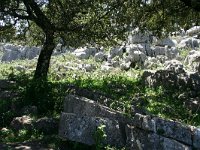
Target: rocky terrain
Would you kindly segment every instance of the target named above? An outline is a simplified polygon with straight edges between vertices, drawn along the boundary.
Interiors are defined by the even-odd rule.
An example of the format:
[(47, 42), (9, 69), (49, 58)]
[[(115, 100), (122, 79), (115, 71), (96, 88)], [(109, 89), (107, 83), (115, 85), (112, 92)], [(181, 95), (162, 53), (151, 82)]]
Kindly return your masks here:
[[(120, 45), (111, 47), (107, 50), (103, 47), (88, 46), (75, 49), (65, 47), (58, 43), (51, 60), (49, 78), (52, 80), (61, 81), (70, 78), (70, 84), (66, 86), (69, 92), (82, 97), (76, 98), (65, 95), (66, 99), (64, 109), (61, 117), (59, 133), (61, 137), (74, 141), (91, 145), (94, 144), (94, 140), (87, 128), (94, 130), (100, 125), (105, 125), (108, 139), (105, 143), (120, 147), (147, 149), (147, 145), (151, 147), (150, 149), (191, 149), (193, 148), (200, 149), (200, 144), (199, 128), (190, 126), (186, 126), (176, 121), (179, 121), (197, 126), (200, 126), (199, 114), (200, 104), (200, 41), (199, 37), (200, 31), (200, 27), (196, 26), (186, 31), (177, 32), (167, 38), (161, 39), (157, 39), (149, 33), (141, 33), (135, 30), (130, 34), (127, 41)], [(8, 91), (3, 85), (15, 84), (15, 81), (7, 83), (6, 75), (29, 74), (33, 73), (41, 48), (37, 47), (23, 46), (5, 43), (1, 43), (0, 46), (0, 73), (1, 71), (0, 99), (6, 99), (10, 97), (16, 97), (17, 93)], [(29, 111), (33, 113), (38, 111), (36, 106), (28, 106), (19, 111), (21, 116), (13, 119), (10, 124), (11, 128), (15, 130), (20, 130), (26, 128), (41, 130), (49, 129), (58, 128), (58, 121), (51, 118), (40, 118), (33, 120), (29, 115)], [(115, 85), (112, 81), (113, 77), (107, 79), (106, 76), (115, 75), (122, 75), (135, 80), (140, 80), (137, 85), (139, 87), (134, 87), (125, 80)], [(106, 88), (99, 91), (93, 89), (97, 83), (91, 79), (102, 79), (103, 83), (106, 82)], [(197, 118), (196, 123), (187, 122), (183, 108), (192, 113), (189, 119), (193, 121)], [(154, 104), (159, 105), (164, 104), (165, 108), (155, 110), (151, 110)], [(115, 137), (118, 141), (114, 141), (110, 136), (113, 131), (116, 131)], [(158, 117), (163, 117), (164, 114), (171, 114), (165, 117), (169, 119), (174, 119), (169, 121)], [(131, 92), (136, 94), (125, 98), (125, 93)], [(121, 114), (128, 113), (133, 119), (128, 119)], [(178, 111), (174, 110), (173, 104), (177, 106), (182, 105)], [(73, 108), (68, 108), (66, 104), (68, 100)], [(146, 92), (142, 92), (139, 86), (145, 87)], [(71, 102), (71, 98), (77, 100), (77, 103)], [(132, 99), (128, 101), (116, 102), (125, 99)], [(179, 118), (175, 118), (181, 114), (182, 111), (184, 115)], [(109, 90), (117, 92), (108, 94)], [(146, 100), (149, 103), (145, 110)], [(152, 100), (157, 96), (156, 103)], [(147, 89), (157, 89), (153, 92)], [(86, 97), (92, 100), (83, 99), (83, 97)], [(66, 124), (63, 122), (71, 122), (71, 124)], [(88, 79), (82, 83), (82, 79)], [(169, 102), (166, 99), (171, 96)], [(169, 95), (172, 90), (173, 95)], [(126, 108), (122, 105), (128, 105)], [(105, 106), (113, 108), (113, 110)], [(50, 125), (48, 128), (48, 121)], [(81, 128), (83, 130), (76, 130)], [(112, 100), (115, 100), (113, 104)], [(134, 123), (141, 122), (138, 124)]]

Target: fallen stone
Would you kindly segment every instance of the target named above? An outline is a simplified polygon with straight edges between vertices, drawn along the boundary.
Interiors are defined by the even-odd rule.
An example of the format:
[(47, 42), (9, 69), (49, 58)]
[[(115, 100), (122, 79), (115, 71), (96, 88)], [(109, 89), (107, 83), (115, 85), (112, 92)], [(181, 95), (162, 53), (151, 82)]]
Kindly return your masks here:
[(200, 128), (193, 127), (195, 128), (192, 129), (194, 134), (193, 137), (193, 144), (194, 148), (199, 149), (200, 149)]
[(156, 124), (155, 120), (150, 117), (152, 116), (144, 115), (136, 113), (133, 120), (133, 125), (138, 128), (148, 131), (156, 132)]
[(100, 52), (96, 53), (94, 57), (95, 61), (100, 62), (104, 62), (102, 61), (106, 60), (106, 56), (103, 52)]
[(60, 137), (73, 141), (80, 142), (86, 144), (91, 145), (95, 144), (95, 134), (97, 130), (97, 128), (101, 126), (101, 125), (105, 125), (105, 129), (104, 131), (106, 135), (106, 139), (102, 141), (105, 145), (109, 144), (109, 145), (117, 147), (124, 147), (125, 145), (125, 141), (121, 132), (119, 124), (117, 121), (108, 119), (106, 118), (92, 117), (84, 116), (78, 116), (74, 114), (66, 113), (62, 113), (60, 120), (59, 135)]
[(21, 130), (22, 129), (32, 129), (32, 120), (33, 122), (32, 118), (31, 118), (28, 116), (25, 115), (21, 117), (15, 117), (12, 121), (10, 125), (11, 128), (17, 131)]
[(181, 124), (177, 122), (171, 121), (169, 121), (159, 118), (154, 119), (156, 120), (156, 126), (157, 134), (167, 137), (171, 138), (184, 143), (188, 145), (192, 145), (192, 137), (191, 128), (188, 127)]
[(164, 46), (175, 47), (177, 45), (177, 41), (169, 38), (170, 37), (166, 38), (160, 40), (155, 44), (159, 46)]
[(172, 139), (166, 138), (154, 133), (150, 132), (131, 126), (127, 126), (126, 129), (127, 140), (126, 141), (126, 149), (131, 150), (191, 150), (191, 147), (190, 147)]
[(112, 119), (117, 120), (121, 123), (125, 124), (127, 123), (131, 123), (131, 119), (125, 116), (121, 113), (113, 110), (107, 107), (100, 105), (97, 103), (91, 100), (84, 97), (81, 97), (73, 95), (67, 95), (64, 102), (64, 112), (67, 113), (73, 113), (77, 115), (84, 115), (90, 117), (97, 117), (108, 118)]

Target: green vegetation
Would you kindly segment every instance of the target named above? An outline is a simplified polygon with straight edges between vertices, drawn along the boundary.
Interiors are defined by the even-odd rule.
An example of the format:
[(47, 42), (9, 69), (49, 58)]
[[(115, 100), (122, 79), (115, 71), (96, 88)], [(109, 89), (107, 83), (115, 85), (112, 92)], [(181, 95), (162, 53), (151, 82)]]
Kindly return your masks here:
[[(168, 119), (172, 119), (187, 124), (198, 126), (200, 126), (200, 113), (199, 109), (195, 110), (191, 110), (186, 106), (184, 101), (178, 99), (178, 96), (186, 91), (179, 91), (175, 89), (166, 89), (162, 87), (155, 89), (148, 88), (143, 85), (141, 80), (142, 70), (130, 70), (126, 72), (117, 69), (109, 72), (98, 69), (91, 72), (86, 72), (82, 70), (66, 70), (65, 66), (77, 67), (78, 63), (80, 63), (77, 58), (71, 57), (68, 54), (63, 56), (53, 57), (48, 80), (32, 80), (33, 73), (32, 69), (36, 65), (36, 61), (23, 60), (17, 61), (7, 64), (1, 64), (0, 71), (0, 78), (11, 80), (15, 82), (14, 86), (10, 90), (15, 93), (19, 93), (11, 99), (5, 100), (1, 99), (0, 104), (0, 111), (1, 115), (0, 122), (0, 127), (7, 127), (9, 131), (1, 131), (0, 136), (1, 142), (5, 143), (27, 141), (42, 141), (46, 144), (55, 149), (61, 145), (66, 145), (75, 149), (79, 149), (85, 147), (89, 149), (94, 147), (88, 147), (79, 143), (60, 140), (55, 134), (51, 135), (45, 135), (36, 130), (32, 131), (25, 130), (21, 130), (17, 133), (9, 129), (9, 125), (13, 118), (20, 115), (20, 111), (19, 110), (25, 106), (37, 106), (38, 110), (38, 114), (29, 114), (35, 119), (46, 116), (56, 118), (58, 118), (63, 108), (63, 101), (65, 96), (70, 93), (77, 94), (81, 96), (85, 96), (113, 109), (123, 112), (126, 115), (131, 117), (134, 113), (133, 111), (139, 110), (144, 113), (159, 116)], [(92, 58), (88, 60), (84, 60), (84, 63), (91, 64), (99, 68), (100, 64), (95, 62)], [(17, 69), (17, 66), (23, 66), (27, 69)], [(108, 150), (113, 148), (107, 147)], [(102, 127), (100, 131), (104, 131)]]
[[(121, 43), (126, 38), (129, 31), (138, 27), (139, 27), (141, 31), (150, 31), (155, 35), (160, 36), (164, 36), (171, 32), (178, 30), (182, 28), (186, 30), (195, 24), (198, 25), (200, 13), (200, 5), (198, 0), (174, 0), (160, 1), (138, 0), (134, 1), (126, 0), (121, 1), (117, 0), (109, 0), (83, 1), (61, 0), (41, 1), (37, 1), (31, 0), (27, 1), (23, 0), (1, 0), (0, 11), (0, 21), (3, 23), (0, 29), (0, 37), (4, 37), (9, 40), (13, 37), (17, 35), (19, 40), (24, 44), (27, 42), (33, 44), (43, 44), (43, 46), (37, 64), (36, 70), (34, 74), (34, 79), (42, 78), (46, 80), (49, 67), (49, 65), (52, 53), (58, 41), (62, 41), (63, 44), (68, 46), (77, 47), (87, 44), (114, 45)], [(14, 24), (19, 23), (17, 27)]]

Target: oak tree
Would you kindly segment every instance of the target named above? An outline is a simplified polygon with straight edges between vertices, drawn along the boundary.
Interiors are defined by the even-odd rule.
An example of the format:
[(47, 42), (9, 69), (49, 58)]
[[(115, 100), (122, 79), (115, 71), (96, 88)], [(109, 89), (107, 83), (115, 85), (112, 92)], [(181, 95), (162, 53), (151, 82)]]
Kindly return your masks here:
[[(199, 0), (0, 0), (0, 20), (4, 25), (0, 27), (0, 29), (7, 29), (8, 26), (14, 26), (22, 20), (27, 22), (27, 26), (34, 25), (42, 32), (43, 47), (39, 56), (34, 78), (46, 78), (48, 71), (51, 56), (56, 45), (55, 40), (56, 38), (61, 37), (68, 45), (75, 46), (73, 45), (80, 46), (92, 42), (98, 43), (109, 42), (111, 43), (120, 39), (124, 39), (126, 36), (126, 32), (138, 26), (142, 30), (151, 30), (154, 34), (159, 35), (173, 31), (178, 27), (184, 27), (199, 23), (200, 15), (199, 16), (200, 8), (200, 4)], [(42, 36), (37, 32), (35, 31), (35, 36)], [(27, 29), (31, 31), (31, 27)]]

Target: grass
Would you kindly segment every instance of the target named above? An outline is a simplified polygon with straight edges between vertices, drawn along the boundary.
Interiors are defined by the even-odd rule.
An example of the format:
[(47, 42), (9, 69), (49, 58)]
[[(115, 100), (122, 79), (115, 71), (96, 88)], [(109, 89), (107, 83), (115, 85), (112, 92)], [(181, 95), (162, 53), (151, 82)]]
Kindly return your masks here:
[[(25, 106), (30, 105), (38, 106), (38, 114), (33, 116), (35, 119), (46, 116), (53, 117), (58, 117), (63, 109), (63, 101), (65, 96), (71, 93), (85, 96), (113, 109), (120, 111), (129, 116), (133, 116), (133, 105), (147, 114), (159, 116), (167, 119), (171, 119), (179, 121), (183, 123), (198, 126), (200, 126), (200, 111), (198, 110), (192, 111), (185, 106), (183, 101), (179, 100), (178, 97), (183, 91), (179, 91), (175, 89), (167, 89), (160, 87), (153, 89), (143, 86), (141, 80), (142, 70), (130, 70), (126, 72), (115, 68), (112, 72), (106, 72), (100, 69), (101, 64), (94, 61), (93, 57), (92, 59), (80, 61), (69, 54), (52, 58), (48, 81), (44, 82), (38, 81), (32, 81), (33, 71), (36, 64), (36, 60), (24, 60), (0, 64), (0, 79), (7, 79), (15, 81), (16, 85), (11, 90), (18, 93), (18, 96), (8, 100), (0, 100), (0, 111), (1, 115), (0, 122), (0, 127), (6, 127), (9, 129), (6, 133), (1, 131), (0, 136), (4, 143), (25, 141), (40, 140), (49, 143), (49, 146), (55, 148), (59, 145), (64, 145), (66, 144), (73, 149), (79, 149), (83, 147), (91, 149), (86, 146), (79, 143), (65, 142), (59, 141), (60, 139), (55, 135), (47, 136), (35, 131), (30, 132), (23, 130), (16, 134), (9, 127), (10, 120), (19, 115), (19, 110)], [(91, 72), (86, 72), (83, 70), (66, 70), (66, 66), (75, 68), (82, 63), (92, 64), (98, 68)], [(22, 70), (18, 70), (16, 66), (25, 66), (26, 69)]]

